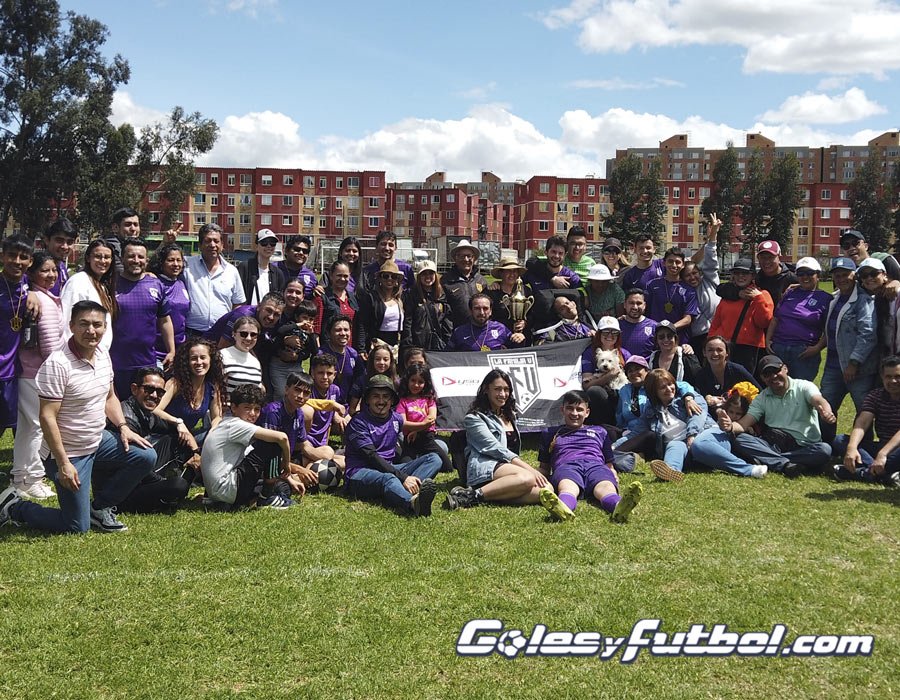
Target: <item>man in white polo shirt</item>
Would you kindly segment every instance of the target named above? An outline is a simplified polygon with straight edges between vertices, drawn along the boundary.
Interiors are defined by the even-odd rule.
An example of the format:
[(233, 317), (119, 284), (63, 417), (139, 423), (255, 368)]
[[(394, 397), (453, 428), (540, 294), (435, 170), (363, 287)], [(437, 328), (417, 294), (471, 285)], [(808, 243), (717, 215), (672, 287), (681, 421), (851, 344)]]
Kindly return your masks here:
[(223, 235), (221, 227), (216, 224), (205, 224), (199, 230), (198, 234), (201, 253), (187, 258), (184, 274), (185, 284), (191, 301), (190, 309), (185, 321), (188, 332), (195, 336), (204, 334), (224, 315), (246, 302), (246, 297), (238, 270), (221, 256), (223, 245)]
[[(129, 429), (112, 386), (113, 371), (108, 353), (99, 346), (107, 325), (107, 311), (94, 301), (80, 301), (73, 305), (70, 326), (73, 335), (65, 345), (50, 355), (39, 370), (35, 380), (40, 400), (40, 421), (44, 439), (40, 452), (48, 477), (56, 483), (60, 509), (47, 508), (19, 497), (13, 486), (0, 493), (0, 526), (10, 522), (50, 532), (86, 532), (91, 525), (104, 532), (120, 532), (128, 529), (116, 518), (115, 508), (155, 466), (156, 454), (149, 442)], [(118, 433), (104, 429), (107, 417), (118, 429)], [(92, 475), (95, 487), (93, 502), (90, 497)]]

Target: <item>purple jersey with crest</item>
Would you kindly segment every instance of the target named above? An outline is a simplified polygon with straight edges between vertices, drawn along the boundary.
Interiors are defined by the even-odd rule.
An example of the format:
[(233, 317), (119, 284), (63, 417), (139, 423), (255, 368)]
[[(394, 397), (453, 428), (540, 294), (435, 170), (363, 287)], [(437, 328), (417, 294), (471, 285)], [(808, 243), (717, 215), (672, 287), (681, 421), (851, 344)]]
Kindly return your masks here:
[(641, 269), (635, 265), (627, 269), (622, 277), (621, 286), (626, 293), (633, 288), (638, 288), (646, 290), (651, 281), (664, 277), (665, 273), (665, 269), (664, 260), (655, 257), (647, 269)]
[[(320, 411), (314, 410), (312, 420), (307, 434), (307, 438), (312, 446), (319, 447), (326, 445), (332, 421), (334, 415), (334, 411)], [(334, 401), (341, 402), (341, 393), (339, 387), (335, 384), (331, 384), (324, 393), (320, 392), (317, 388), (313, 387), (312, 396), (313, 399), (329, 399)]]
[(262, 408), (257, 425), (267, 429), (284, 432), (288, 437), (291, 453), (295, 453), (297, 449), (307, 438), (305, 423), (302, 410), (299, 409), (292, 413), (288, 411), (284, 403), (279, 401), (270, 403)]
[(479, 327), (470, 322), (460, 326), (453, 331), (448, 346), (451, 351), (481, 351), (483, 347), (492, 350), (502, 349), (508, 345), (511, 333), (505, 325), (497, 321), (489, 320), (485, 326)]
[(832, 296), (823, 290), (814, 290), (808, 291), (798, 288), (786, 292), (773, 313), (778, 322), (772, 340), (778, 343), (812, 345), (818, 342), (822, 334)]
[(539, 461), (543, 463), (551, 463), (553, 470), (564, 465), (575, 465), (584, 466), (613, 463), (613, 456), (611, 443), (605, 428), (593, 425), (585, 425), (580, 428), (575, 429), (564, 426), (545, 428), (541, 434)]
[[(16, 283), (12, 283), (4, 276), (5, 284), (0, 286), (0, 380), (6, 380), (14, 378), (17, 374), (17, 356), (21, 340), (21, 327), (17, 330), (13, 329), (13, 318), (17, 316), (20, 324), (24, 324), (26, 302), (28, 291), (23, 278)], [(16, 409), (13, 405), (11, 414), (15, 417)]]
[[(700, 315), (696, 292), (693, 288), (679, 281), (671, 282), (663, 278), (658, 278), (651, 281), (646, 287), (647, 307), (646, 315), (657, 321), (668, 320), (674, 323), (681, 320), (685, 315), (690, 315), (693, 319)], [(689, 342), (692, 328), (689, 325), (678, 330), (678, 341), (684, 343)]]
[(632, 322), (626, 319), (619, 321), (621, 332), (621, 347), (633, 355), (639, 355), (647, 358), (654, 351), (654, 333), (658, 322), (649, 318), (636, 322)]
[(110, 350), (110, 356), (115, 370), (155, 366), (156, 362), (155, 348), (158, 335), (157, 320), (170, 315), (170, 309), (163, 284), (155, 276), (147, 275), (139, 280), (133, 281), (120, 276), (116, 283), (116, 298), (118, 306), (118, 313), (113, 325), (113, 340)]
[(354, 415), (347, 427), (344, 436), (346, 467), (345, 476), (350, 479), (358, 469), (369, 467), (366, 457), (361, 448), (374, 447), (379, 456), (392, 464), (396, 458), (396, 450), (403, 422), (402, 416), (393, 409), (385, 419), (374, 418), (367, 408), (363, 409)]

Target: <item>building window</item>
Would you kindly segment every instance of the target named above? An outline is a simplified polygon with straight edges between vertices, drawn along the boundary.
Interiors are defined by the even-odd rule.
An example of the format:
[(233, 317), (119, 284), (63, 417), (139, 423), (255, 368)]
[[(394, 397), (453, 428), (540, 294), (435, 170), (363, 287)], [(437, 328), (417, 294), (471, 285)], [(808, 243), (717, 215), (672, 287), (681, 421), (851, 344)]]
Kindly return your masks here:
[(303, 187), (311, 188), (315, 186), (315, 181), (313, 176), (307, 175), (303, 177)]
[(596, 186), (594, 185), (588, 185), (587, 190), (587, 196), (590, 197), (594, 197), (596, 192)]
[(249, 194), (245, 194), (240, 196), (240, 203), (242, 207), (251, 206), (252, 201), (251, 200), (252, 196)]
[(594, 217), (595, 215), (595, 205), (593, 204), (588, 204), (587, 207), (587, 216), (590, 217)]
[(235, 195), (227, 195), (227, 206), (230, 207), (234, 207), (236, 199)]
[(428, 218), (428, 216), (426, 212), (421, 212), (420, 215), (420, 220), (422, 224), (427, 224)]
[(557, 197), (568, 197), (568, 184), (563, 183), (557, 185)]
[(840, 200), (845, 201), (849, 200), (849, 191), (845, 189), (841, 189), (843, 190), (840, 190)]
[(548, 213), (549, 209), (550, 203), (546, 201), (542, 201), (538, 203), (538, 208), (539, 212), (544, 213)]
[(680, 199), (680, 187), (673, 187), (672, 192), (672, 197), (677, 200)]
[(549, 222), (547, 221), (539, 221), (538, 224), (538, 230), (542, 232), (549, 232)]
[(695, 208), (692, 206), (688, 206), (687, 209), (687, 216), (690, 220), (694, 218), (694, 212)]
[(456, 219), (455, 218), (456, 211), (448, 211), (446, 212), (445, 213), (446, 217), (448, 220), (452, 219)]
[(433, 204), (440, 204), (440, 195), (434, 194), (436, 195), (432, 195), (431, 202)]
[(830, 237), (830, 230), (826, 227), (821, 227), (820, 230), (820, 238), (826, 238)]
[(292, 175), (283, 175), (283, 185), (287, 186), (291, 186), (294, 184), (294, 180)]
[(821, 199), (824, 200), (830, 200), (831, 198), (831, 190), (829, 189), (823, 189), (821, 192)]
[(379, 198), (377, 197), (369, 197), (368, 200), (368, 207), (371, 208), (378, 208), (379, 204)]
[(270, 226), (272, 223), (272, 215), (270, 214), (265, 214), (261, 215), (261, 225), (266, 226)]
[(313, 208), (314, 204), (315, 198), (311, 196), (303, 196), (303, 208)]
[(801, 238), (807, 238), (809, 233), (809, 228), (806, 226), (802, 226), (798, 227), (798, 236)]
[(218, 195), (211, 195), (210, 198), (210, 205), (213, 206), (218, 206)]
[(840, 218), (845, 219), (849, 219), (850, 217), (850, 209), (848, 208), (844, 208), (840, 209)]
[(426, 205), (428, 202), (428, 196), (426, 195), (421, 195), (421, 196), (420, 200), (422, 205)]
[(272, 176), (270, 175), (262, 175), (261, 178), (261, 185), (264, 186), (271, 186), (273, 183)]
[(206, 195), (202, 193), (196, 193), (194, 196), (194, 205), (201, 205), (205, 204), (206, 200)]
[(447, 226), (445, 230), (446, 235), (453, 235), (455, 232), (455, 228), (451, 226)]
[(227, 177), (227, 185), (231, 187), (235, 186), (236, 182), (236, 176), (233, 174), (228, 174)]
[(285, 206), (293, 206), (293, 202), (294, 198), (292, 195), (287, 195), (282, 197), (282, 205)]
[(293, 217), (291, 216), (283, 216), (282, 219), (282, 225), (286, 227), (294, 225), (293, 224)]
[(450, 193), (446, 195), (446, 202), (449, 203), (455, 203), (455, 194), (451, 193)]
[(251, 214), (241, 214), (239, 220), (240, 226), (249, 226), (251, 223)]
[(335, 228), (338, 229), (343, 229), (343, 219), (341, 218), (336, 218), (335, 221)]
[(227, 226), (233, 228), (235, 224), (235, 216), (233, 215), (228, 215), (226, 218)]
[(200, 185), (206, 185), (206, 174), (201, 172), (197, 172), (199, 173), (195, 173), (195, 184)]
[(218, 175), (217, 173), (213, 173), (211, 174), (210, 175), (210, 184), (213, 185), (218, 185)]
[(397, 205), (405, 205), (406, 201), (406, 196), (401, 194), (398, 194), (395, 201)]
[(559, 202), (556, 206), (556, 210), (558, 214), (562, 213), (564, 214), (568, 212), (568, 204), (564, 202)]
[(575, 196), (580, 196), (580, 185), (576, 184), (572, 184), (572, 195)]
[(252, 185), (252, 174), (240, 174), (240, 182), (241, 186), (248, 186)]
[(676, 218), (680, 217), (680, 207), (677, 207), (677, 206), (672, 208), (672, 218)]
[(827, 208), (823, 208), (821, 211), (821, 218), (824, 219), (829, 219), (831, 214), (831, 210)]
[(343, 210), (343, 200), (340, 198), (336, 198), (335, 201), (335, 209), (338, 210)]
[(348, 200), (348, 207), (351, 209), (359, 209), (360, 198), (356, 196), (351, 196)]
[(160, 214), (157, 212), (151, 212), (148, 216), (148, 222), (151, 224), (155, 224), (159, 223), (160, 219)]
[(673, 224), (672, 227), (672, 236), (676, 238), (679, 234), (679, 224)]
[(194, 218), (194, 223), (197, 225), (202, 225), (207, 223), (207, 219), (206, 214), (196, 214)]
[(688, 199), (695, 199), (696, 197), (696, 192), (695, 188), (688, 188)]
[(352, 177), (348, 177), (348, 188), (359, 188), (359, 177), (355, 176), (350, 176)]
[(379, 218), (377, 217), (368, 217), (368, 227), (371, 228), (378, 228), (379, 224)]
[(244, 248), (248, 248), (251, 244), (250, 240), (251, 236), (248, 234), (242, 234), (239, 236), (240, 246)]
[(327, 207), (327, 198), (322, 196), (319, 200), (319, 211), (322, 212), (326, 211)]
[(370, 176), (369, 179), (369, 187), (379, 187), (380, 185), (380, 178), (374, 176)]
[(576, 203), (575, 202), (572, 206), (572, 217), (576, 217), (580, 215), (580, 205)]
[(323, 189), (327, 188), (327, 177), (323, 176), (322, 176), (320, 177), (319, 178), (319, 189)]
[(262, 195), (261, 198), (261, 205), (264, 206), (271, 206), (272, 204), (272, 195)]
[(542, 194), (549, 194), (550, 188), (550, 184), (547, 182), (543, 182), (539, 184), (539, 192)]
[(161, 192), (158, 191), (148, 192), (148, 201), (151, 203), (156, 203), (160, 202), (161, 198)]
[(326, 228), (327, 224), (327, 218), (321, 217), (323, 218), (319, 218), (319, 228), (322, 229)]
[(344, 178), (340, 176), (339, 176), (335, 178), (335, 187), (338, 189), (343, 189), (344, 185)]
[(563, 233), (567, 231), (568, 225), (568, 221), (556, 221), (556, 229), (557, 233)]
[(358, 216), (348, 216), (348, 225), (351, 229), (358, 230), (360, 226), (360, 220)]
[(312, 227), (314, 223), (314, 217), (310, 215), (304, 215), (303, 218), (303, 226), (307, 228)]
[(705, 199), (709, 197), (710, 195), (710, 188), (706, 187), (701, 187), (700, 190), (700, 195), (701, 199)]

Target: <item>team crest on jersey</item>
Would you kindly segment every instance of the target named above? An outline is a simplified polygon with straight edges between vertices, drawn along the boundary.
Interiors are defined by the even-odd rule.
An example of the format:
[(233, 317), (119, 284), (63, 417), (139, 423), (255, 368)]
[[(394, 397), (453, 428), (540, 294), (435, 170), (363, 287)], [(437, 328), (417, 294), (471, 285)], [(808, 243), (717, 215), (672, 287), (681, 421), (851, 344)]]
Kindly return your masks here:
[(499, 335), (499, 330), (495, 329), (491, 331), (491, 336), (495, 339), (497, 339)]
[(513, 390), (518, 409), (523, 412), (527, 411), (535, 402), (540, 394), (537, 354), (533, 352), (526, 353), (506, 354), (498, 355), (492, 354), (488, 355), (489, 366), (493, 369), (501, 369), (510, 375), (513, 385)]
[(653, 333), (653, 328), (649, 326), (645, 326), (643, 330), (644, 330), (645, 336), (650, 337)]
[(152, 287), (148, 289), (148, 294), (149, 294), (151, 298), (158, 301), (160, 296), (159, 291), (156, 287)]
[(808, 308), (813, 308), (817, 306), (818, 304), (818, 300), (814, 298), (810, 298), (807, 304)]

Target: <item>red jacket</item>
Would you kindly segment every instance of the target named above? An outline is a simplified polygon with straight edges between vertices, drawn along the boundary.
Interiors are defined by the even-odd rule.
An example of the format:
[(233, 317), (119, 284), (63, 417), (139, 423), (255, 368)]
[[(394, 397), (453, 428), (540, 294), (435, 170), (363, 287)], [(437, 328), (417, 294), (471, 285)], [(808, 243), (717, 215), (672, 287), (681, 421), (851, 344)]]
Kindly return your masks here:
[[(761, 294), (749, 302), (750, 306), (742, 321), (740, 329), (734, 342), (740, 345), (747, 345), (761, 348), (765, 346), (765, 333), (773, 317), (774, 305), (771, 297), (768, 291), (760, 290)], [(719, 335), (731, 342), (734, 335), (735, 327), (747, 301), (742, 299), (732, 301), (722, 298), (713, 317), (709, 331), (709, 336)]]

